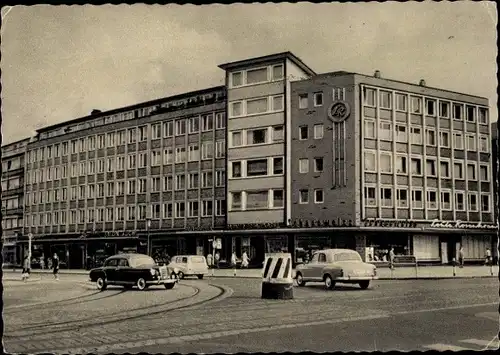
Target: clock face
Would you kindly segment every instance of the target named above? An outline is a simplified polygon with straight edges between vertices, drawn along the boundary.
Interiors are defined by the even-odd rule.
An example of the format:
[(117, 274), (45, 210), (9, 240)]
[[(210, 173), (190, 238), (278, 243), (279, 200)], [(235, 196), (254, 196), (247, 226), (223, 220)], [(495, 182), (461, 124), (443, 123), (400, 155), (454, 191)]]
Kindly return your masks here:
[(337, 101), (332, 104), (328, 113), (330, 119), (334, 122), (339, 123), (344, 121), (349, 116), (350, 112), (350, 108), (347, 102), (341, 101)]

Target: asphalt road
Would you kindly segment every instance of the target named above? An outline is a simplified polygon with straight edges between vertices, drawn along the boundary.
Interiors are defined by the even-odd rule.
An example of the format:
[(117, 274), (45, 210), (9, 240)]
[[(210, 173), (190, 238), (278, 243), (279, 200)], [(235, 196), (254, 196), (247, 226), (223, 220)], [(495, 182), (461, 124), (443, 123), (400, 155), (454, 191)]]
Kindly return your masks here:
[[(313, 351), (466, 350), (477, 350), (498, 348), (498, 339), (493, 341), (499, 332), (498, 282), (495, 278), (483, 279), (394, 281), (377, 281), (367, 291), (355, 286), (338, 287), (332, 291), (326, 291), (321, 284), (294, 289), (294, 299), (286, 301), (260, 299), (260, 281), (255, 279), (184, 280), (170, 292), (161, 288), (144, 292), (134, 291), (123, 292), (120, 287), (99, 293), (81, 281), (53, 282), (6, 286), (7, 304), (4, 314), (6, 329), (4, 336), (4, 347), (10, 352), (121, 353), (129, 352), (170, 353), (191, 353)], [(30, 296), (38, 289), (44, 289), (43, 298), (55, 298), (49, 305), (36, 305), (41, 301)]]

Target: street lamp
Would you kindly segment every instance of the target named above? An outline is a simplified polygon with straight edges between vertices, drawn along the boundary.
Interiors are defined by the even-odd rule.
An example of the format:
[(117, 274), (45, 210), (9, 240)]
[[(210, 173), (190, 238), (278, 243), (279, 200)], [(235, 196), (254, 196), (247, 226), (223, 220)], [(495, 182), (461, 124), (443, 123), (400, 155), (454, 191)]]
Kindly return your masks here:
[(146, 218), (146, 222), (147, 236), (147, 255), (151, 256), (151, 250), (150, 233), (151, 220), (150, 218)]
[(30, 233), (28, 235), (28, 257), (31, 264), (32, 250), (32, 243), (33, 235), (34, 234)]

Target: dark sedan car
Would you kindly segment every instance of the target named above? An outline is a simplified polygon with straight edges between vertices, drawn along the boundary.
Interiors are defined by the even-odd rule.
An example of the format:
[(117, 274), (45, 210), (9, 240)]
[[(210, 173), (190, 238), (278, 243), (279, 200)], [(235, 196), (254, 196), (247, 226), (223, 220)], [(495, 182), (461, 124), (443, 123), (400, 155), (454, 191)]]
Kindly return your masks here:
[(97, 288), (102, 291), (106, 289), (108, 285), (119, 285), (129, 289), (135, 286), (140, 290), (144, 290), (153, 285), (163, 285), (167, 289), (172, 289), (177, 281), (174, 274), (171, 274), (165, 266), (158, 266), (150, 256), (142, 254), (119, 254), (107, 258), (101, 267), (90, 270), (89, 276), (91, 282), (96, 282)]

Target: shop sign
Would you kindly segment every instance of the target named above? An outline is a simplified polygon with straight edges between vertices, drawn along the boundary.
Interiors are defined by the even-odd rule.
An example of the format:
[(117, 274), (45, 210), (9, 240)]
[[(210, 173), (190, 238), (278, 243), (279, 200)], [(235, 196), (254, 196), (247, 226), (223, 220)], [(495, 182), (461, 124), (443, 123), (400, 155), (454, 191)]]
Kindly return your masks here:
[(431, 224), (430, 228), (434, 228), (467, 229), (496, 229), (499, 227), (496, 225), (488, 224), (484, 224), (481, 222), (464, 222), (459, 220), (455, 221), (441, 221), (435, 218)]
[(212, 243), (213, 249), (220, 249), (218, 250), (222, 249), (222, 242), (220, 238), (216, 238)]
[(279, 223), (253, 223), (249, 224), (236, 224), (228, 225), (228, 229), (231, 230), (243, 230), (262, 229), (272, 229), (283, 228), (284, 226), (283, 224)]
[(363, 222), (363, 226), (368, 227), (383, 227), (404, 228), (416, 228), (417, 225), (416, 222), (409, 221), (403, 220), (399, 221), (379, 220), (364, 220)]
[(331, 120), (336, 123), (340, 123), (347, 119), (349, 117), (350, 113), (350, 107), (348, 103), (344, 101), (335, 101), (330, 107), (329, 112), (328, 110), (328, 115)]

